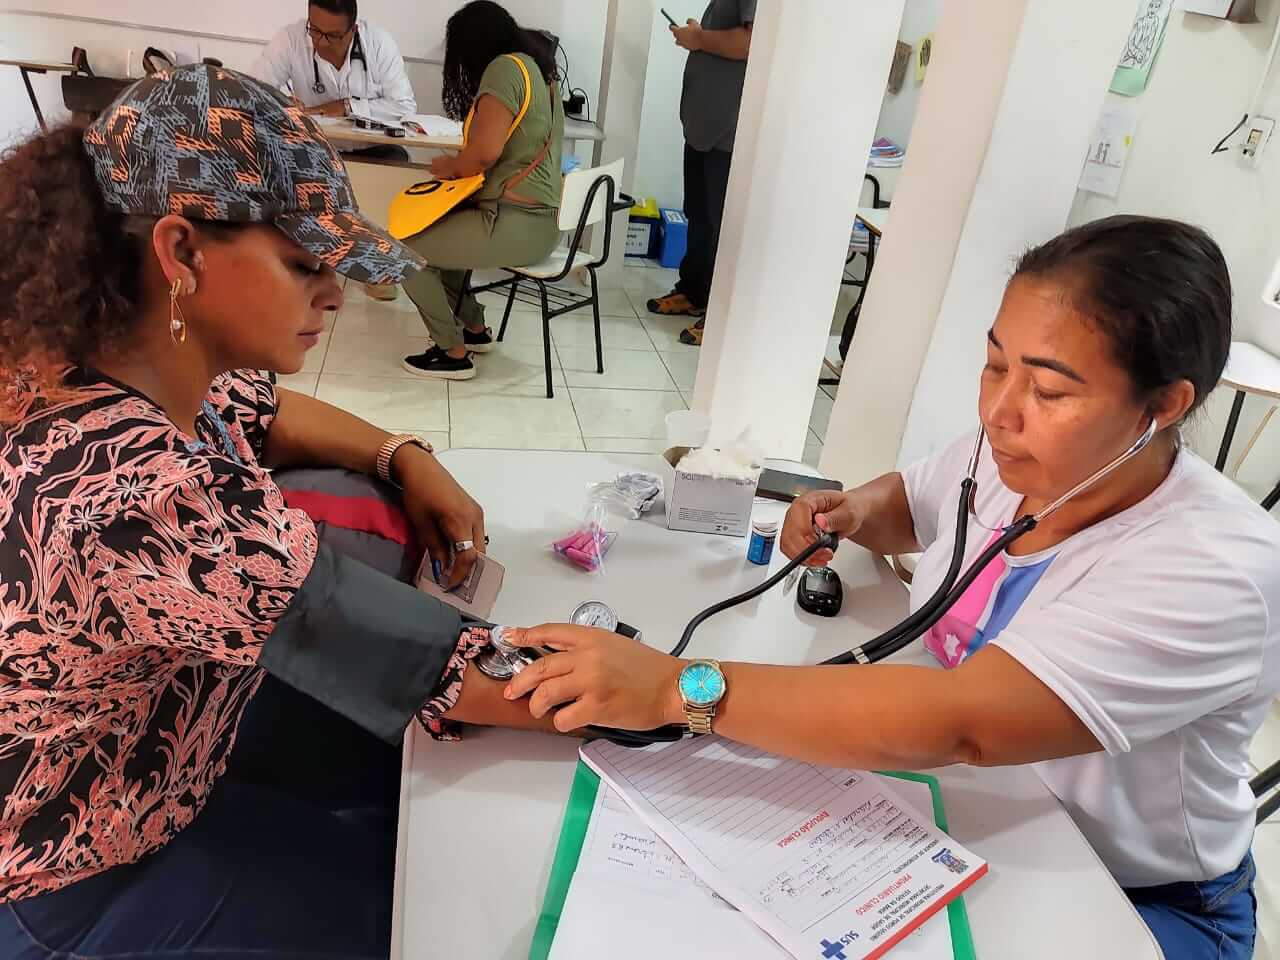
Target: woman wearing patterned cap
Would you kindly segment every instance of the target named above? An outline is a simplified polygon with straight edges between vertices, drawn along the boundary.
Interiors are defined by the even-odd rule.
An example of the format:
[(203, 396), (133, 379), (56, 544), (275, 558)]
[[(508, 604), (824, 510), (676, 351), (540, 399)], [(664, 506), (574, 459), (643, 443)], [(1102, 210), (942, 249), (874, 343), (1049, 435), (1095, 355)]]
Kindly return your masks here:
[(340, 467), (400, 486), (408, 526), (435, 558), (453, 557), (452, 581), (465, 576), (485, 542), (483, 513), (416, 437), (394, 436), (315, 399), (280, 388), (254, 370), (297, 372), (343, 300), (338, 273), (359, 281), (398, 281), (421, 262), (358, 214), (342, 164), (308, 117), (275, 90), (232, 71), (198, 65), (141, 80), (85, 131), (58, 129), (17, 146), (0, 169), (0, 543), (0, 955), (10, 960), (54, 957), (387, 957), (400, 737), (415, 717), (443, 736), (447, 715), (482, 722), (522, 722), (480, 673), (463, 669), (488, 640), (487, 630), (390, 576), (332, 549), (307, 513), (292, 508), (270, 470), (300, 466)]

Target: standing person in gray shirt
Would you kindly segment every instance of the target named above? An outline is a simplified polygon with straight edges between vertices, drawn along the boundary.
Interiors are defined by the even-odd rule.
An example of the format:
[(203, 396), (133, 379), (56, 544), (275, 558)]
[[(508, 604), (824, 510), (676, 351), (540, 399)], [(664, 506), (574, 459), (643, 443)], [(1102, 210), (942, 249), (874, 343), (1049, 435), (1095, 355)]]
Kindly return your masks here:
[(681, 118), (685, 135), (684, 166), (684, 210), (689, 221), (687, 250), (680, 267), (680, 278), (670, 294), (649, 300), (646, 307), (654, 314), (692, 316), (696, 321), (679, 335), (682, 342), (700, 346), (713, 273), (756, 5), (756, 0), (711, 0), (700, 22), (690, 18), (684, 27), (670, 27), (675, 43), (690, 51), (685, 68), (681, 104)]

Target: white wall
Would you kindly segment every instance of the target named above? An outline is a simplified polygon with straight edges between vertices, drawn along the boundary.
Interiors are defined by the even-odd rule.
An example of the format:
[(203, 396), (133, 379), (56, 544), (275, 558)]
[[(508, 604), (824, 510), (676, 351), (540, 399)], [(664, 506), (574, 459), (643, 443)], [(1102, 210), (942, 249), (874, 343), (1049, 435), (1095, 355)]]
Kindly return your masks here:
[(925, 36), (935, 31), (942, 13), (943, 0), (907, 0), (899, 39), (913, 47), (912, 56), (901, 91), (896, 94), (886, 92), (882, 106), (877, 131), (878, 136), (887, 137), (904, 146), (908, 146), (923, 83), (916, 80), (915, 56), (920, 40)]
[[(1239, 25), (1176, 12), (1171, 15), (1162, 50), (1146, 91), (1138, 98), (1107, 97), (1134, 104), (1140, 121), (1117, 199), (1079, 192), (1069, 222), (1076, 224), (1121, 212), (1166, 216), (1190, 221), (1206, 228), (1221, 246), (1230, 266), (1235, 293), (1235, 338), (1252, 341), (1280, 356), (1280, 312), (1266, 308), (1260, 301), (1261, 288), (1280, 253), (1280, 137), (1274, 138), (1258, 169), (1244, 168), (1233, 153), (1209, 155), (1213, 145), (1240, 119), (1258, 82), (1280, 6), (1278, 1), (1260, 5), (1261, 25)], [(1280, 478), (1280, 425), (1277, 421), (1263, 435), (1240, 476), (1261, 486), (1269, 486)], [(1231, 397), (1221, 390), (1202, 419), (1188, 434), (1202, 454), (1212, 458), (1217, 452)], [(1242, 449), (1266, 405), (1253, 401), (1247, 405), (1238, 430), (1236, 450)], [(1263, 113), (1275, 116), (1280, 109), (1280, 83), (1273, 80)]]
[[(661, 206), (679, 208), (683, 205), (683, 135), (679, 114), (683, 72), (687, 54), (672, 41), (667, 21), (657, 13), (652, 26), (635, 186), (641, 195), (655, 197)], [(914, 66), (910, 66), (900, 94), (885, 94), (877, 127), (877, 136), (888, 136), (904, 146), (908, 144), (922, 85), (915, 80)], [(941, 14), (943, 0), (907, 0), (899, 38), (915, 46), (919, 39), (935, 29)], [(896, 170), (879, 175), (887, 196), (893, 195), (889, 185), (896, 179)]]
[[(127, 50), (134, 49), (135, 74), (139, 54), (146, 46), (193, 51), (202, 57), (216, 57), (232, 68), (247, 69), (257, 60), (262, 43), (196, 38), (168, 32), (163, 27), (207, 29), (222, 35), (266, 39), (279, 27), (306, 14), (303, 0), (198, 4), (164, 2), (160, 0), (129, 0), (111, 5), (110, 15), (115, 21), (156, 25), (154, 30), (0, 11), (0, 57), (68, 61), (73, 45), (85, 48), (95, 72), (105, 76), (126, 76)], [(585, 88), (593, 105), (598, 102), (606, 4), (592, 0), (507, 0), (506, 5), (526, 26), (550, 28), (561, 36), (574, 86)], [(406, 57), (442, 57), (440, 26), (424, 27), (425, 10), (432, 11), (430, 22), (442, 24), (459, 2), (435, 0), (363, 0), (360, 14), (393, 31)], [(0, 144), (9, 143), (35, 130), (35, 122), (18, 70), (0, 67)], [(438, 63), (409, 62), (407, 66), (421, 112), (440, 111), (441, 71)], [(64, 119), (59, 75), (33, 76), (32, 82), (47, 120)], [(47, 0), (40, 10), (70, 10), (96, 17), (108, 16), (105, 4), (86, 0)]]
[(687, 52), (674, 43), (665, 17), (655, 12), (651, 29), (648, 65), (640, 130), (637, 166), (634, 186), (639, 195), (656, 197), (662, 207), (682, 208), (683, 204), (683, 133), (679, 112), (683, 75)]
[[(863, 181), (847, 176), (849, 156), (865, 156), (873, 138), (894, 41), (900, 26), (903, 0), (883, 0), (874, 4), (850, 4), (840, 0), (804, 4), (788, 0), (760, 0), (756, 32), (746, 71), (741, 111), (693, 401), (694, 407), (712, 417), (711, 442), (730, 441), (748, 426), (767, 455), (795, 459), (803, 452), (815, 384), (839, 288), (840, 269)], [(829, 93), (844, 82), (850, 89), (841, 99), (845, 122), (830, 123)]]
[(999, 306), (1014, 256), (1027, 247), (1050, 238), (1065, 228), (1082, 162), (1121, 46), (1136, 7), (1135, 0), (1088, 0), (1066, 5), (1055, 0), (1029, 0), (1003, 99), (964, 228), (928, 355), (921, 371), (899, 457), (900, 465), (931, 453), (976, 424), (979, 373), (985, 358), (985, 334)]

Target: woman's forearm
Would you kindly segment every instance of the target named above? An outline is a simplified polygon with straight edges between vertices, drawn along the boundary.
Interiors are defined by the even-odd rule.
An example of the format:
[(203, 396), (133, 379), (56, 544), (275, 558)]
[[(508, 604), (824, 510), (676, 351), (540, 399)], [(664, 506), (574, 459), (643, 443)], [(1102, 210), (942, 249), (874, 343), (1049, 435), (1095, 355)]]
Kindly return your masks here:
[(532, 717), (525, 701), (512, 701), (503, 697), (504, 684), (486, 676), (472, 663), (464, 673), (462, 690), (453, 708), (446, 713), (445, 718), (475, 725), (537, 730), (556, 733), (552, 713), (538, 720)]
[(902, 475), (894, 471), (848, 492), (847, 497), (861, 524), (851, 538), (856, 543), (879, 555), (893, 555), (918, 552), (921, 548), (918, 542)]
[[(337, 467), (376, 476), (376, 461), (379, 450), (391, 434), (339, 408), (305, 395), (277, 387), (278, 411), (268, 432), (265, 465), (274, 469), (307, 466)], [(413, 457), (428, 455), (417, 445), (407, 445), (400, 448), (393, 457), (391, 467), (393, 474)]]
[[(961, 762), (979, 765), (1023, 764), (1093, 752), (1102, 748), (1090, 730), (1056, 694), (1004, 650), (990, 645), (954, 671), (895, 664), (793, 667), (740, 663), (723, 664), (727, 693), (716, 710), (715, 733), (778, 754), (830, 766), (869, 769), (923, 769)], [(679, 723), (684, 712), (674, 691), (666, 720)]]
[(953, 680), (946, 673), (922, 667), (891, 665), (864, 666), (786, 667), (728, 662), (723, 665), (729, 693), (718, 708), (714, 725), (717, 734), (778, 754), (829, 766), (868, 769), (923, 769), (974, 760), (978, 751), (965, 738), (966, 723), (955, 712), (947, 685)]

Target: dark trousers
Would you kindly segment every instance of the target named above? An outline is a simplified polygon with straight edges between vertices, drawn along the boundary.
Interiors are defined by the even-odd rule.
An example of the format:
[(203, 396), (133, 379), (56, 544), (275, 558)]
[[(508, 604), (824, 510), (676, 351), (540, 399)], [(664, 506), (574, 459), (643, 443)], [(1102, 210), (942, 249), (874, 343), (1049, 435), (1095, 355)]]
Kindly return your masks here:
[(684, 210), (688, 220), (687, 250), (679, 268), (680, 278), (674, 290), (684, 294), (695, 307), (705, 309), (709, 298), (724, 208), (732, 153), (718, 150), (698, 151), (686, 144), (684, 151)]
[[(249, 960), (387, 960), (390, 942), (401, 752), (310, 697), (267, 675), (245, 709), (226, 768), (195, 821), (159, 849), (136, 863), (118, 866), (57, 891), (0, 906), (0, 959), (5, 960)], [(405, 571), (403, 547), (322, 522), (320, 540), (394, 576)], [(347, 491), (346, 474), (330, 470), (275, 474), (283, 488)]]
[(308, 697), (268, 676), (246, 709), (226, 774), (216, 783), (204, 810), (168, 844), (136, 863), (119, 866), (55, 892), (0, 906), (0, 956), (8, 960), (96, 960), (100, 958), (140, 960), (245, 960), (386, 960), (390, 947), (400, 752)]

